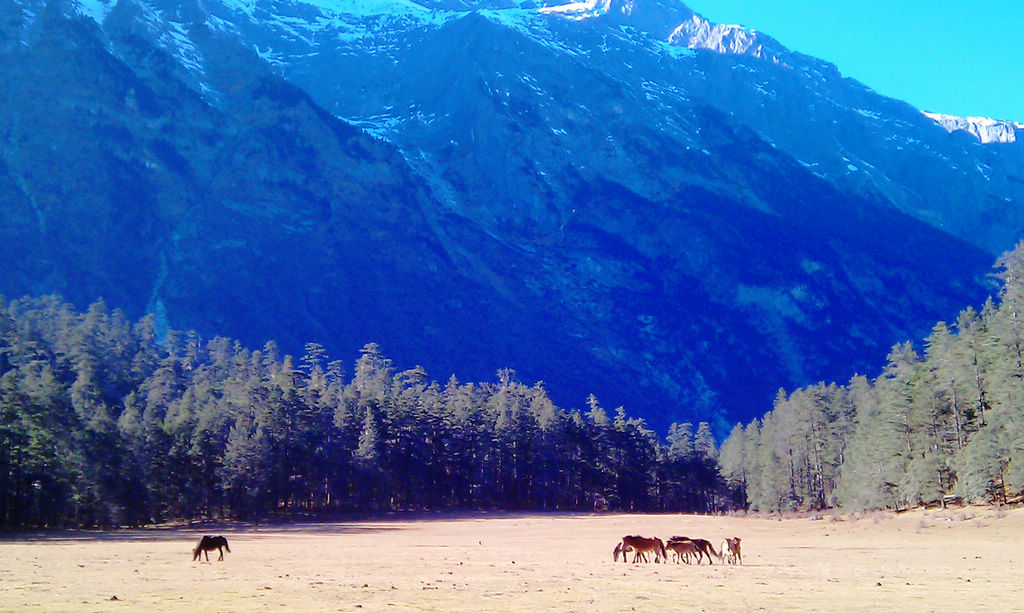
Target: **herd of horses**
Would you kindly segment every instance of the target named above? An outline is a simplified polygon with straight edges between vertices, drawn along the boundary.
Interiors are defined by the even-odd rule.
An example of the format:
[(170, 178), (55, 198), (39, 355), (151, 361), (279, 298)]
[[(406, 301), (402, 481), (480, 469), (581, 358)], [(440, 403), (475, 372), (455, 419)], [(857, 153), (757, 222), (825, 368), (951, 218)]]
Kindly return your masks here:
[[(653, 553), (655, 563), (668, 560), (668, 552), (672, 552), (676, 563), (684, 562), (689, 564), (694, 560), (700, 565), (703, 558), (707, 557), (708, 563), (713, 565), (712, 558), (717, 557), (721, 563), (742, 564), (740, 537), (725, 538), (720, 548), (717, 552), (709, 540), (679, 536), (673, 536), (665, 543), (658, 537), (649, 538), (636, 535), (623, 536), (614, 549), (612, 562), (617, 562), (620, 556), (625, 563), (627, 552), (633, 552), (633, 562), (650, 562), (648, 554)], [(218, 561), (224, 561), (224, 551), (230, 552), (227, 539), (222, 536), (205, 535), (193, 550), (193, 561), (199, 560), (204, 553), (209, 562), (209, 552), (216, 549), (219, 553)]]
[(667, 543), (656, 537), (649, 538), (631, 534), (622, 538), (613, 551), (613, 561), (617, 562), (621, 554), (623, 562), (626, 562), (627, 552), (633, 552), (633, 562), (650, 562), (649, 554), (653, 553), (655, 563), (663, 561), (668, 562), (668, 552), (672, 552), (675, 563), (683, 562), (690, 564), (695, 560), (698, 565), (706, 556), (709, 564), (713, 564), (712, 558), (717, 557), (721, 563), (742, 564), (740, 537), (727, 538), (723, 540), (720, 550), (716, 551), (711, 542), (704, 539), (679, 536), (672, 536)]

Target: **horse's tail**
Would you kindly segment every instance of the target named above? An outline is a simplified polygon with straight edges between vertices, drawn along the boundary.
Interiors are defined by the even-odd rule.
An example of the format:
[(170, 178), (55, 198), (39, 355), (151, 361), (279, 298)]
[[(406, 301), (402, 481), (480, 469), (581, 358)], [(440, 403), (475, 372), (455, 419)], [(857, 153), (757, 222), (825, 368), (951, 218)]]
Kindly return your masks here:
[(226, 538), (224, 540), (224, 546), (227, 552), (231, 552), (229, 545), (228, 547), (228, 542)]
[(714, 548), (712, 543), (708, 540), (707, 545), (707, 546), (710, 550), (711, 554), (719, 558), (720, 562), (721, 562), (724, 551), (722, 552), (716, 552)]
[(663, 560), (667, 563), (667, 559), (668, 560), (665, 546), (662, 540), (656, 537), (655, 539)]

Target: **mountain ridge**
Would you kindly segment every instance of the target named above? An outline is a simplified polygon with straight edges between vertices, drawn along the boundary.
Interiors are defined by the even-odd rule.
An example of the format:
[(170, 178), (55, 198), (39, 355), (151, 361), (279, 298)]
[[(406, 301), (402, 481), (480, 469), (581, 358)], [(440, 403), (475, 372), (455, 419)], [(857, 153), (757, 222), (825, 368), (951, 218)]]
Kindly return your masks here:
[[(571, 8), (592, 15), (578, 20), (552, 2), (391, 2), (383, 19), (362, 2), (120, 0), (116, 5), (18, 0), (10, 5), (47, 18), (8, 18), (8, 30), (44, 43), (0, 47), (12, 71), (2, 78), (0, 190), (15, 205), (5, 212), (2, 263), (14, 272), (0, 287), (7, 294), (59, 292), (84, 305), (101, 295), (132, 314), (162, 313), (164, 325), (228, 335), (256, 345), (272, 337), (294, 352), (312, 340), (344, 354), (374, 340), (390, 355), (423, 363), (434, 376), (485, 379), (508, 366), (530, 381), (542, 379), (562, 406), (579, 405), (591, 391), (609, 405), (625, 404), (662, 430), (670, 421), (711, 420), (721, 432), (734, 420), (760, 414), (776, 389), (868, 371), (894, 342), (923, 336), (933, 323), (985, 298), (992, 255), (1024, 226), (1008, 203), (1018, 198), (1016, 144), (998, 151), (950, 134), (907, 104), (877, 96), (820, 60), (787, 54), (765, 35), (745, 39), (732, 29), (673, 32), (697, 17), (681, 3), (591, 3)], [(630, 24), (671, 12), (659, 37)], [(64, 49), (53, 32), (72, 32), (76, 47)], [(980, 196), (968, 212), (952, 206), (972, 194)], [(50, 144), (61, 143), (60, 164)]]

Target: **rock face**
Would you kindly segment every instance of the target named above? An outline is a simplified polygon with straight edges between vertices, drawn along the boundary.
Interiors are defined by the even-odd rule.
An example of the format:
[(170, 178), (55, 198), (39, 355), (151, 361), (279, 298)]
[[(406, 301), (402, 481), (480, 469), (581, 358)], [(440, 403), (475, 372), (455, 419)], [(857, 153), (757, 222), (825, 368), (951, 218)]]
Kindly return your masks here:
[(677, 1), (599, 0), (568, 4), (519, 1), (419, 0), (149, 0), (5, 0), (0, 9), (0, 267), (0, 293), (59, 293), (82, 304), (101, 296), (133, 317), (154, 311), (165, 325), (236, 337), (253, 345), (275, 338), (292, 352), (315, 340), (347, 359), (364, 343), (375, 340), (402, 365), (420, 361), (435, 378), (490, 379), (497, 368), (512, 367), (527, 381), (543, 379), (559, 404), (579, 407), (591, 391), (607, 406), (623, 405), (661, 429), (671, 421), (710, 419), (720, 427), (764, 412), (776, 389), (875, 369), (892, 343), (922, 336), (933, 323), (983, 299), (993, 255), (1013, 245), (1023, 227), (1024, 155), (1020, 142), (983, 144), (966, 134), (951, 133), (904, 103), (878, 96), (819, 60), (794, 54), (763, 34), (708, 23)]
[(961, 117), (932, 113), (923, 113), (928, 117), (934, 120), (951, 133), (957, 131), (964, 131), (975, 137), (982, 143), (999, 143), (1008, 144), (1016, 142), (1018, 132), (1024, 131), (1024, 124), (981, 117)]

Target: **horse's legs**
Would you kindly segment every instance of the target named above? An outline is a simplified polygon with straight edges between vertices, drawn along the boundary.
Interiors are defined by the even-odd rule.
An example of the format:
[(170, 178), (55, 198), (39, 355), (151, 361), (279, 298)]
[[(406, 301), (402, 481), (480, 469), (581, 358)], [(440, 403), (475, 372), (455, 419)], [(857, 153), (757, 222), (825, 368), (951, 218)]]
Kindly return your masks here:
[(203, 551), (204, 551), (206, 557), (206, 561), (209, 561), (209, 550), (204, 549)]
[(223, 561), (224, 559), (223, 551), (222, 547), (218, 546), (219, 556), (218, 561)]

